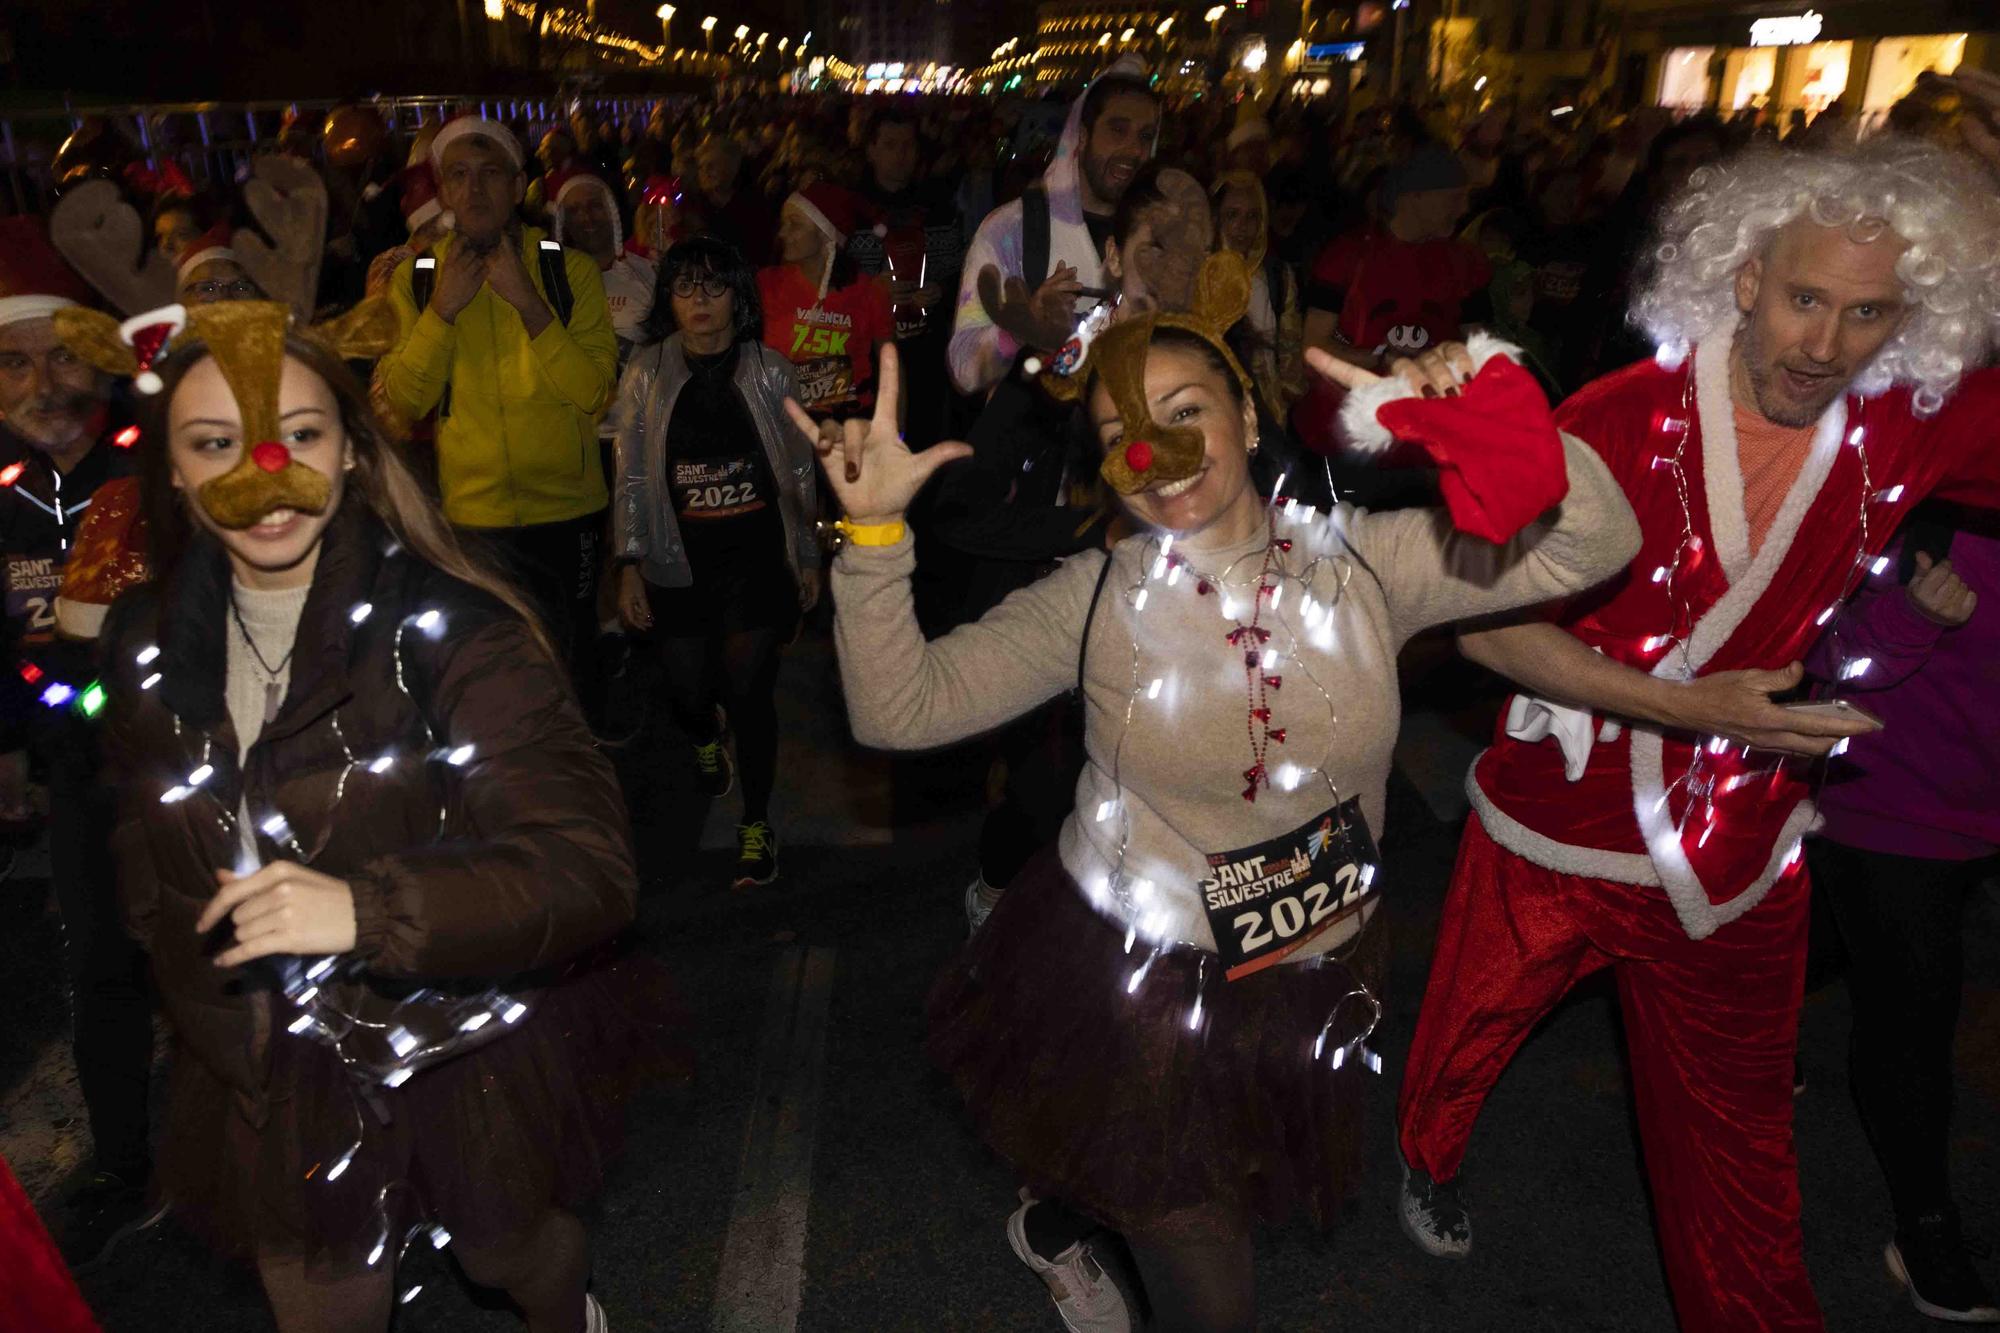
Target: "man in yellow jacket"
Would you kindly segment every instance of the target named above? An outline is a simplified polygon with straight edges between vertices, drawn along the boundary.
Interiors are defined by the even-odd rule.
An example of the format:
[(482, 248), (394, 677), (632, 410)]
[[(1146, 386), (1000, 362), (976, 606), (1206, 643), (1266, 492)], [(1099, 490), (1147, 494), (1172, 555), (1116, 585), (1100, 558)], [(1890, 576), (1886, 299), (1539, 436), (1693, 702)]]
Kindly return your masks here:
[(598, 444), (598, 425), (615, 388), (616, 341), (599, 272), (587, 254), (558, 247), (516, 217), (526, 184), (520, 147), (505, 125), (467, 116), (443, 126), (430, 147), (442, 201), (455, 217), (454, 229), (427, 254), (403, 261), (389, 288), (402, 327), (398, 343), (377, 369), (388, 402), (414, 420), (438, 411), (437, 453), (444, 512), (454, 524), (483, 540), (543, 609), (552, 636), (571, 656), (572, 671), (582, 684), (595, 635), (594, 596), (607, 491)]

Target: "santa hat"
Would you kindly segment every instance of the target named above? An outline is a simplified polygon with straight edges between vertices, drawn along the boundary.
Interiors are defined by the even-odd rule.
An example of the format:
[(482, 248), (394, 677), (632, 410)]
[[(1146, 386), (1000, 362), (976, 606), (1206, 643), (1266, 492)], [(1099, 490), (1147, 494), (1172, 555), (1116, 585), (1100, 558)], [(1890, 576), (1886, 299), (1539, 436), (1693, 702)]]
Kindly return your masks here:
[(135, 364), (134, 385), (141, 392), (149, 395), (159, 393), (164, 384), (152, 366), (165, 355), (171, 339), (185, 327), (188, 313), (184, 305), (175, 304), (131, 317), (117, 326), (120, 339), (131, 347)]
[(825, 234), (837, 245), (843, 245), (860, 221), (861, 209), (859, 198), (852, 192), (830, 182), (820, 181), (792, 193), (787, 200), (787, 205), (798, 209), (817, 228)]
[(0, 220), (0, 326), (49, 316), (54, 310), (79, 303), (89, 297), (86, 288), (48, 242), (38, 218), (25, 215)]
[(435, 172), (427, 160), (410, 166), (399, 174), (400, 192), (400, 207), (409, 234), (413, 235), (427, 223), (442, 216), (444, 211), (439, 195)]
[(524, 159), (520, 145), (510, 129), (505, 124), (467, 113), (445, 123), (431, 140), (429, 158), (433, 167), (441, 171), (445, 153), (450, 144), (468, 135), (480, 135), (492, 140), (508, 158), (517, 171), (524, 167)]
[(552, 209), (553, 237), (559, 243), (565, 243), (563, 206), (565, 201), (587, 192), (594, 191), (602, 195), (611, 220), (614, 256), (622, 250), (624, 242), (620, 212), (615, 197), (606, 183), (593, 173), (582, 172), (567, 178), (555, 195)]
[(217, 224), (190, 243), (177, 265), (176, 277), (177, 285), (186, 283), (194, 271), (204, 264), (215, 261), (227, 261), (242, 266), (238, 253), (227, 245), (230, 234), (226, 224)]
[[(861, 200), (855, 193), (831, 183), (822, 181), (793, 192), (787, 200), (787, 206), (795, 208), (829, 239), (836, 248), (844, 246), (848, 237), (860, 222)], [(823, 301), (829, 287), (834, 265), (829, 262), (823, 271), (817, 299)]]

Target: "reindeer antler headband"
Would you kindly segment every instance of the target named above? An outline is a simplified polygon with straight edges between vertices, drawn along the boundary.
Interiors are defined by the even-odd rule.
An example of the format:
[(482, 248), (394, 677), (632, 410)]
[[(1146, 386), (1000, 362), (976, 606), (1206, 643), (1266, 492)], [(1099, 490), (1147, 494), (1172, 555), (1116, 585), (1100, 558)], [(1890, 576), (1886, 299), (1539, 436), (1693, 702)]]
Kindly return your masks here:
[[(207, 355), (214, 359), (238, 404), (244, 448), (234, 468), (202, 485), (199, 499), (210, 516), (225, 529), (245, 530), (281, 507), (321, 513), (330, 499), (330, 484), (322, 474), (293, 460), (289, 448), (279, 440), (279, 391), (292, 317), (289, 307), (275, 301), (238, 301), (187, 308), (173, 305), (120, 323), (104, 313), (76, 306), (58, 310), (53, 317), (58, 335), (73, 352), (107, 372), (134, 377), (141, 392), (158, 392), (162, 384), (157, 368), (165, 361)], [(346, 314), (300, 332), (339, 358), (373, 358), (393, 346), (398, 327), (394, 311), (385, 298), (364, 301)]]
[(1194, 335), (1211, 347), (1233, 374), (1246, 395), (1255, 393), (1251, 377), (1225, 342), (1226, 331), (1244, 317), (1249, 301), (1249, 272), (1239, 255), (1222, 251), (1208, 256), (1196, 278), (1192, 309), (1185, 311), (1155, 311), (1115, 323), (1090, 342), (1070, 374), (1043, 374), (1042, 383), (1055, 397), (1072, 399), (1080, 395), (1093, 376), (1105, 384), (1124, 428), (1119, 441), (1107, 451), (1099, 473), (1120, 494), (1136, 494), (1154, 483), (1183, 480), (1201, 470), (1204, 452), (1202, 434), (1192, 427), (1162, 425), (1153, 418), (1144, 391), (1146, 359), (1156, 332), (1177, 329)]

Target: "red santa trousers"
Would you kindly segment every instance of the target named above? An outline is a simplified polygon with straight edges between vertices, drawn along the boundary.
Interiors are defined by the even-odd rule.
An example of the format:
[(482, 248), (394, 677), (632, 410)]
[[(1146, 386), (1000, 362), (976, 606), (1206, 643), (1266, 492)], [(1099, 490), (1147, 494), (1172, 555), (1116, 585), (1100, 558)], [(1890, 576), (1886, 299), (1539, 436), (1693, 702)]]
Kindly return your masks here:
[(1805, 1268), (1794, 1140), (1792, 1082), (1806, 953), (1809, 896), (1802, 859), (1755, 908), (1700, 942), (1687, 937), (1661, 889), (1554, 872), (1497, 845), (1475, 814), (1466, 828), (1444, 911), (1431, 973), (1399, 1100), (1400, 1145), (1407, 1161), (1441, 1181), (1457, 1175), (1482, 1102), (1527, 1034), (1580, 979), (1608, 966), (1614, 971), (1630, 1053), (1645, 1162), (1652, 1187), (1657, 1234), (1681, 1326), (1692, 1333), (1824, 1329)]
[(4, 1158), (0, 1158), (0, 1330), (40, 1333), (97, 1333), (98, 1327), (79, 1294), (62, 1259)]

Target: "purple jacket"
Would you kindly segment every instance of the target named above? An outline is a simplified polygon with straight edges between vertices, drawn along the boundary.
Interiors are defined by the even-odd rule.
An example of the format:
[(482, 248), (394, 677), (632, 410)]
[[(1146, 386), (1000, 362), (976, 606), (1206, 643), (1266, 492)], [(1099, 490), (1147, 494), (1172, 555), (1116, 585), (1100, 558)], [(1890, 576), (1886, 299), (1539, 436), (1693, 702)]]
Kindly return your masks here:
[(1871, 576), (1837, 625), (1815, 646), (1806, 667), (1816, 679), (1831, 680), (1844, 659), (1868, 658), (1867, 669), (1843, 683), (1842, 692), (1885, 722), (1882, 732), (1855, 738), (1845, 756), (1832, 762), (1821, 803), (1827, 839), (1864, 850), (1939, 860), (1969, 860), (2000, 851), (2000, 539), (1958, 531), (1949, 555), (1955, 572), (1979, 597), (1968, 624), (1948, 630), (1921, 615), (1898, 580), (1901, 541), (1889, 547), (1883, 574)]

